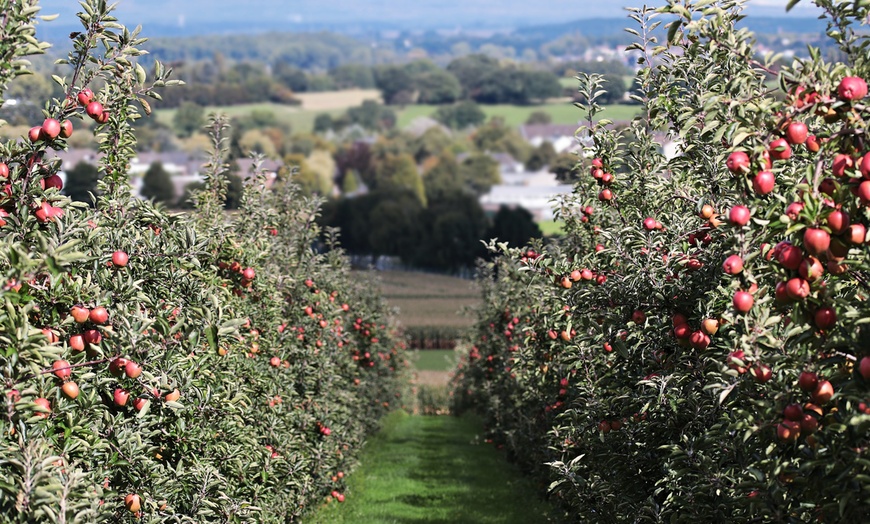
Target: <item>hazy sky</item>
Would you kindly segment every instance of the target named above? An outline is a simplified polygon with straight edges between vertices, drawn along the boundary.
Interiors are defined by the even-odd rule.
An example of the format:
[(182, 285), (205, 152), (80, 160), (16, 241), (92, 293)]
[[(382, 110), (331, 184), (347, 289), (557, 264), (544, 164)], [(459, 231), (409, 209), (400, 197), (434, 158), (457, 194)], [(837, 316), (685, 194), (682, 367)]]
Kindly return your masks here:
[[(198, 20), (209, 23), (229, 23), (241, 30), (248, 24), (282, 20), (290, 24), (303, 22), (322, 23), (328, 22), (345, 23), (356, 20), (397, 22), (405, 25), (424, 24), (428, 22), (453, 22), (457, 25), (469, 25), (476, 22), (519, 23), (531, 24), (599, 17), (624, 17), (623, 7), (643, 5), (644, 0), (546, 0), (535, 2), (524, 0), (120, 0), (117, 14), (122, 24), (153, 24), (183, 26), (193, 24)], [(749, 0), (750, 13), (762, 16), (783, 15), (788, 0)], [(42, 0), (43, 14), (60, 13), (65, 23), (78, 9), (78, 2), (71, 0)], [(792, 11), (795, 16), (810, 16), (817, 13), (810, 0), (804, 0)], [(646, 0), (648, 5), (662, 5), (664, 0)]]

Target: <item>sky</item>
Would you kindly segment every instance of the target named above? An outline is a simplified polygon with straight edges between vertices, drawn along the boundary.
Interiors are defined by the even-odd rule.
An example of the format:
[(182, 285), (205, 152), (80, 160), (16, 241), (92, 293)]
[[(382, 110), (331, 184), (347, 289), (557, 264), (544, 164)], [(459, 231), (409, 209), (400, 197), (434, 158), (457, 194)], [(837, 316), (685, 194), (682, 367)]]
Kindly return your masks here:
[[(625, 16), (624, 7), (642, 5), (644, 0), (544, 0), (540, 3), (521, 0), (119, 0), (116, 13), (122, 23), (133, 26), (137, 24), (191, 29), (217, 24), (234, 32), (245, 32), (279, 24), (289, 30), (309, 24), (348, 24), (356, 22), (389, 22), (409, 29), (420, 28), (481, 25), (510, 26), (563, 22), (584, 18), (616, 18)], [(73, 16), (78, 9), (78, 2), (71, 0), (41, 0), (42, 14), (61, 13), (59, 24), (66, 25), (75, 22)], [(779, 16), (784, 14), (787, 0), (749, 0), (749, 14), (761, 16)], [(803, 0), (792, 12), (793, 16), (814, 16), (817, 12), (809, 0)], [(649, 5), (661, 5), (665, 0), (646, 0)]]

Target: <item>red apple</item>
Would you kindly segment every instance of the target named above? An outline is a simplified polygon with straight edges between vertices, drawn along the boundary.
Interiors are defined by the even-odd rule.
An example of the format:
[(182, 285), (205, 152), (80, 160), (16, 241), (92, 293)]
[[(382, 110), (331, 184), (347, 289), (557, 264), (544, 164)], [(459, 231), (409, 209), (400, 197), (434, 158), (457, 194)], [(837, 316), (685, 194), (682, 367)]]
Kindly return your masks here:
[(756, 381), (760, 383), (765, 383), (769, 381), (772, 377), (772, 372), (770, 368), (766, 365), (761, 363), (757, 363), (750, 371), (750, 372)]
[(843, 78), (838, 86), (837, 91), (839, 97), (844, 100), (849, 101), (859, 100), (865, 97), (868, 92), (868, 86), (864, 79), (852, 76)]
[(61, 126), (59, 121), (50, 117), (49, 119), (44, 120), (41, 130), (43, 135), (49, 139), (52, 140), (56, 139), (59, 135), (61, 131)]
[(863, 224), (857, 223), (859, 224), (851, 224), (848, 229), (847, 233), (846, 238), (849, 243), (859, 245), (864, 243), (866, 238), (866, 229)]
[(870, 356), (864, 356), (859, 363), (858, 370), (862, 377), (866, 380), (870, 380)]
[(52, 174), (43, 180), (44, 189), (52, 189), (52, 188), (60, 190), (63, 188), (63, 182), (61, 178), (56, 174)]
[(135, 494), (129, 494), (125, 496), (124, 503), (127, 510), (133, 513), (138, 512), (141, 508), (141, 501), (139, 495)]
[(804, 414), (800, 421), (800, 425), (801, 433), (807, 435), (813, 434), (817, 431), (818, 427), (818, 421), (815, 416), (809, 413), (804, 413)]
[(95, 308), (90, 311), (89, 316), (90, 321), (96, 324), (100, 325), (105, 324), (108, 320), (108, 313), (105, 307), (100, 306)]
[(800, 434), (800, 426), (798, 422), (786, 420), (777, 425), (777, 436), (780, 441), (788, 443), (796, 441)]
[(142, 411), (148, 401), (146, 398), (140, 397), (138, 397), (133, 400), (133, 405), (134, 409), (138, 411)]
[(740, 227), (744, 226), (749, 223), (750, 218), (751, 214), (749, 209), (745, 206), (741, 205), (736, 205), (730, 209), (729, 214), (729, 221), (734, 225)]
[(753, 191), (760, 195), (765, 195), (770, 193), (773, 191), (775, 184), (775, 175), (770, 171), (765, 170), (758, 173), (752, 180)]
[(127, 254), (123, 251), (119, 250), (112, 253), (112, 262), (114, 266), (119, 267), (124, 267), (127, 265), (129, 258)]
[(608, 201), (612, 200), (613, 196), (612, 192), (610, 189), (606, 188), (599, 193), (598, 199), (602, 201)]
[(45, 398), (41, 397), (37, 398), (33, 401), (35, 405), (43, 409), (37, 411), (36, 415), (44, 418), (48, 416), (51, 412), (51, 405), (49, 400)]
[(818, 309), (814, 314), (814, 322), (817, 327), (822, 330), (827, 330), (833, 327), (837, 321), (836, 311), (832, 307), (826, 306)]
[(726, 274), (733, 275), (739, 274), (743, 269), (744, 264), (742, 258), (738, 255), (735, 254), (728, 257), (723, 264), (723, 270)]
[(77, 398), (80, 392), (78, 385), (74, 381), (70, 381), (63, 384), (61, 388), (63, 394), (69, 398), (73, 400)]
[(63, 380), (69, 378), (71, 375), (71, 370), (69, 362), (62, 360), (57, 360), (52, 363), (53, 374), (58, 378)]
[(805, 371), (800, 374), (798, 381), (798, 384), (800, 389), (806, 392), (811, 392), (815, 390), (818, 384), (819, 380), (817, 374), (812, 372)]
[(270, 365), (273, 367), (279, 367), (281, 363), (281, 359), (277, 356), (273, 356), (270, 360)]
[(828, 249), (830, 245), (830, 235), (822, 229), (816, 228), (806, 228), (803, 239), (805, 248), (813, 255), (820, 256), (824, 254)]
[(803, 410), (800, 404), (794, 403), (788, 405), (784, 408), (783, 415), (786, 420), (795, 421), (800, 421), (803, 416)]
[(92, 119), (97, 120), (104, 114), (103, 107), (99, 102), (94, 101), (89, 103), (86, 107), (86, 112)]
[(246, 268), (242, 271), (242, 277), (247, 280), (251, 281), (255, 279), (256, 274), (254, 269), (250, 267)]
[(692, 334), (692, 329), (688, 323), (684, 323), (674, 327), (674, 336), (679, 339), (688, 339)]
[(60, 137), (65, 139), (70, 137), (73, 132), (73, 126), (72, 122), (68, 120), (64, 120), (61, 124), (61, 127), (59, 135)]
[(88, 329), (83, 334), (85, 343), (97, 345), (102, 341), (102, 336), (99, 330), (95, 329)]
[(772, 160), (785, 160), (791, 157), (792, 151), (788, 142), (784, 138), (779, 138), (772, 141), (769, 146), (769, 154)]
[(738, 312), (745, 313), (751, 310), (754, 303), (754, 299), (750, 293), (743, 291), (737, 291), (733, 297), (733, 304), (735, 308)]
[(794, 121), (789, 124), (786, 130), (785, 137), (789, 144), (795, 145), (804, 144), (808, 138), (808, 127), (804, 122)]
[(115, 406), (121, 407), (125, 406), (130, 396), (128, 391), (122, 388), (116, 388), (113, 393), (113, 399)]
[(75, 351), (83, 351), (86, 347), (86, 343), (82, 334), (76, 334), (71, 336), (69, 340), (69, 347)]
[(867, 152), (861, 159), (859, 168), (862, 175), (865, 179), (870, 179), (870, 152)]
[(77, 96), (77, 100), (81, 106), (86, 106), (91, 103), (94, 97), (94, 93), (90, 89), (86, 88), (80, 91)]
[(819, 141), (815, 135), (811, 135), (807, 138), (806, 145), (808, 150), (815, 153), (821, 150), (821, 145)]
[(700, 350), (706, 349), (711, 342), (711, 338), (707, 335), (701, 331), (695, 331), (690, 335), (689, 342), (693, 348)]
[(850, 155), (842, 154), (837, 154), (834, 158), (832, 166), (832, 171), (835, 176), (840, 177), (844, 177), (846, 170), (854, 167), (854, 159)]
[(643, 228), (647, 231), (652, 231), (656, 229), (656, 224), (657, 224), (655, 219), (649, 217), (643, 220)]
[(0, 178), (5, 179), (9, 177), (9, 173), (10, 173), (8, 165), (5, 163), (0, 163)]
[(804, 258), (801, 249), (788, 243), (784, 243), (778, 246), (780, 247), (776, 255), (777, 261), (784, 267), (791, 270), (797, 270)]
[(139, 377), (142, 373), (142, 369), (140, 365), (134, 361), (128, 360), (124, 367), (124, 371), (127, 377), (131, 379), (135, 379)]
[(832, 234), (838, 235), (846, 231), (850, 224), (850, 217), (847, 212), (840, 210), (834, 210), (826, 217), (826, 222), (831, 231)]
[(28, 137), (31, 142), (34, 143), (44, 139), (44, 136), (42, 132), (42, 128), (38, 126), (31, 128), (28, 133)]
[(124, 372), (125, 367), (127, 363), (127, 359), (120, 357), (110, 360), (109, 369), (110, 373), (116, 377), (120, 377)]
[(808, 282), (805, 279), (798, 277), (787, 280), (785, 290), (790, 299), (797, 300), (802, 300), (810, 294), (810, 287)]
[(726, 161), (726, 166), (730, 172), (735, 174), (744, 173), (748, 171), (751, 163), (748, 155), (742, 151), (735, 151), (729, 155)]
[(816, 388), (811, 395), (815, 404), (824, 405), (830, 401), (834, 394), (834, 390), (830, 382), (826, 380), (820, 380)]
[(824, 269), (821, 263), (816, 257), (809, 256), (801, 262), (798, 270), (801, 277), (811, 283), (819, 279), (824, 273)]
[(856, 188), (852, 188), (857, 197), (858, 196), (862, 203), (866, 205), (870, 203), (870, 180), (863, 180)]

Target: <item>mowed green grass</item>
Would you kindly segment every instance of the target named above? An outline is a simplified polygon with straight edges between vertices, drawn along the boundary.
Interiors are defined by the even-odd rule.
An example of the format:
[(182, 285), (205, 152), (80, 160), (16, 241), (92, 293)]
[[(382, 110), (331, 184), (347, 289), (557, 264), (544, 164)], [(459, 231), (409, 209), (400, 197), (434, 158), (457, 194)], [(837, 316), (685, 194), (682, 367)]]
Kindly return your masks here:
[(410, 352), (410, 360), (416, 370), (421, 371), (451, 371), (456, 367), (457, 355), (454, 350), (419, 350)]
[[(255, 104), (246, 104), (230, 106), (209, 106), (205, 108), (206, 115), (213, 113), (223, 113), (230, 118), (249, 115), (256, 111), (266, 111), (274, 113), (279, 122), (289, 123), (293, 132), (308, 132), (312, 131), (316, 116), (321, 113), (328, 113), (335, 117), (343, 113), (345, 109), (317, 110), (306, 110), (293, 106), (271, 103), (259, 103)], [(154, 111), (158, 121), (171, 127), (176, 110), (172, 109), (163, 109)]]
[(359, 468), (347, 477), (346, 499), (344, 503), (332, 501), (304, 522), (308, 524), (460, 524), (535, 524), (548, 522), (547, 514), (549, 507), (539, 499), (534, 485), (490, 445), (482, 443), (480, 423), (471, 418), (444, 416), (415, 416), (396, 411), (386, 419), (383, 429), (367, 443), (362, 453)]
[(562, 235), (564, 232), (564, 225), (565, 225), (562, 221), (552, 220), (547, 220), (545, 221), (541, 221), (537, 223), (543, 235), (548, 237)]

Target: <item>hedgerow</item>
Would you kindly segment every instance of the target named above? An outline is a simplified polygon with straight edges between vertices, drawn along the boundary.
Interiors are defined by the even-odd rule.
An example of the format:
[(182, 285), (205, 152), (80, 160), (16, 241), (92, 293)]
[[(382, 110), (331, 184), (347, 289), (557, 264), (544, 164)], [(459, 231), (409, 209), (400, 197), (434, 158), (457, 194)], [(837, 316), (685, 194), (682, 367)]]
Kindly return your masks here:
[[(135, 149), (134, 122), (148, 115), (162, 88), (171, 89), (170, 71), (158, 63), (150, 75), (136, 63), (145, 40), (118, 23), (104, 0), (82, 1), (82, 30), (73, 34), (67, 77), (55, 77), (67, 97), (45, 102), (45, 122), (37, 123), (27, 139), (0, 143), (0, 269), (3, 283), (0, 334), (3, 415), (0, 421), (0, 522), (291, 522), (328, 498), (343, 500), (343, 476), (366, 435), (374, 430), (380, 417), (398, 404), (404, 358), (380, 298), (369, 286), (353, 277), (339, 249), (321, 244), (315, 223), (319, 202), (302, 198), (295, 186), (280, 178), (267, 190), (265, 174), (257, 172), (246, 186), (241, 210), (229, 217), (223, 210), (226, 181), (224, 118), (215, 117), (210, 125), (215, 150), (205, 168), (206, 188), (195, 195), (196, 210), (180, 215), (133, 197), (127, 170)], [(51, 152), (65, 149), (70, 132), (81, 133), (85, 117), (93, 120), (93, 132), (100, 145), (100, 183), (93, 207), (61, 195), (60, 162)], [(4, 22), (0, 28), (0, 93), (14, 77), (28, 72), (26, 58), (47, 48), (35, 39), (37, 0), (0, 2)]]
[[(661, 8), (632, 10), (641, 66), (636, 97), (645, 110), (625, 131), (614, 131), (606, 121), (594, 123), (601, 77), (580, 75), (580, 93), (594, 144), (585, 152), (593, 165), (560, 208), (568, 232), (562, 244), (518, 250), (492, 245), (502, 256), (484, 267), (484, 300), (468, 353), (456, 376), (454, 397), (457, 408), (476, 409), (486, 417), (489, 438), (546, 481), (572, 522), (859, 522), (870, 513), (870, 343), (867, 330), (870, 258), (866, 231), (870, 213), (870, 146), (867, 139), (868, 38), (857, 27), (870, 13), (868, 3), (816, 0), (828, 19), (825, 53), (810, 47), (808, 59), (757, 58), (751, 33), (734, 26), (743, 16), (744, 1), (671, 1)], [(653, 138), (661, 130), (677, 141), (679, 154), (668, 159)], [(658, 24), (667, 29), (666, 41), (656, 41)]]

